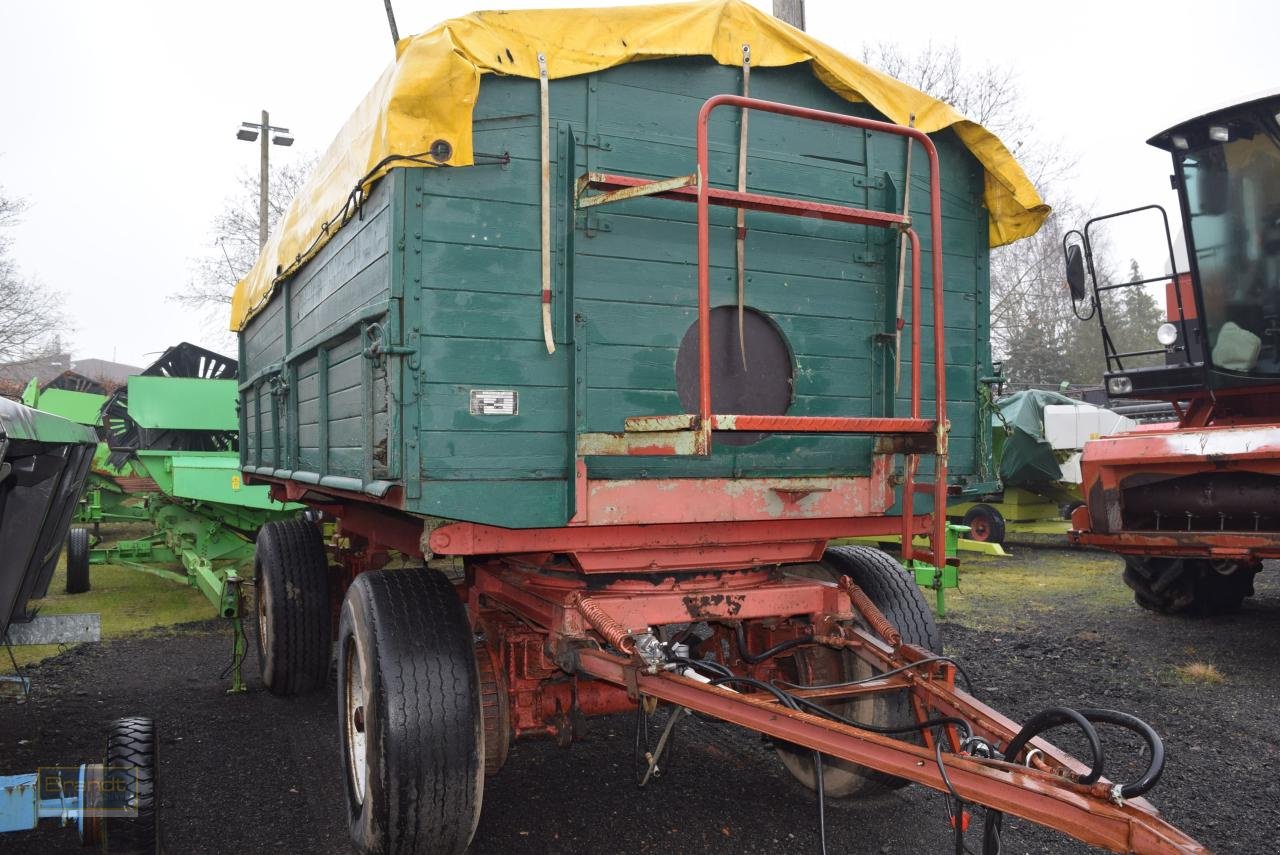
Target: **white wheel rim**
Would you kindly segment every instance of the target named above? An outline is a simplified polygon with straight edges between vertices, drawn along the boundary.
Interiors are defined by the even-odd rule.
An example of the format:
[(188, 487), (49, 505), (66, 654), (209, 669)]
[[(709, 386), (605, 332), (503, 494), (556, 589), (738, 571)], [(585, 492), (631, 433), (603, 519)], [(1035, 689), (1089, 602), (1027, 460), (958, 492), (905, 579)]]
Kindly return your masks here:
[(367, 779), (367, 740), (362, 672), (356, 646), (353, 639), (346, 647), (344, 659), (344, 735), (347, 747), (348, 773), (352, 783), (357, 802), (362, 804), (365, 798)]
[(267, 630), (268, 612), (266, 601), (266, 588), (264, 579), (260, 576), (255, 585), (255, 595), (257, 615), (257, 631), (260, 648), (264, 655), (269, 655), (270, 649), (268, 643), (269, 634)]

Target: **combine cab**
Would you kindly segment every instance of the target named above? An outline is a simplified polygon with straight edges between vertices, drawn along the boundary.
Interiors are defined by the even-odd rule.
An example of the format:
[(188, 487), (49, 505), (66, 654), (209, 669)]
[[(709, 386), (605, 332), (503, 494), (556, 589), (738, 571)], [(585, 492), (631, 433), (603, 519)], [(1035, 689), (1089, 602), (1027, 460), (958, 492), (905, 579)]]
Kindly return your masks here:
[[(1107, 329), (1104, 295), (1108, 290), (1157, 283), (1166, 277), (1116, 285), (1101, 284), (1094, 274), (1090, 228), (1105, 220), (1160, 208), (1152, 206), (1097, 218), (1064, 240), (1069, 284), (1082, 317), (1098, 316), (1107, 360), (1106, 386), (1112, 399), (1167, 400), (1177, 419), (1087, 443), (1082, 462), (1086, 506), (1073, 513), (1073, 540), (1125, 555), (1125, 580), (1143, 607), (1162, 612), (1211, 612), (1235, 608), (1253, 592), (1253, 580), (1266, 558), (1280, 558), (1280, 124), (1280, 94), (1207, 113), (1156, 135), (1149, 143), (1171, 152), (1186, 234), (1189, 268), (1167, 283), (1169, 320), (1152, 333), (1152, 349), (1119, 353)], [(1164, 216), (1171, 268), (1176, 254)]]

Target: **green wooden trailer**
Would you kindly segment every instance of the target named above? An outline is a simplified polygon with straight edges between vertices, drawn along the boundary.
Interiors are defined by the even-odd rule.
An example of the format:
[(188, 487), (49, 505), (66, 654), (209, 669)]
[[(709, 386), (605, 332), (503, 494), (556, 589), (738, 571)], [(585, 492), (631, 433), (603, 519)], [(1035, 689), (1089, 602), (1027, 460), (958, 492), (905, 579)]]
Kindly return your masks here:
[[(590, 172), (663, 178), (691, 171), (697, 107), (708, 97), (741, 88), (741, 71), (698, 58), (635, 64), (551, 83), (552, 309), (556, 353), (547, 354), (541, 326), (538, 87), (532, 80), (486, 77), (473, 115), (478, 164), (468, 168), (398, 168), (375, 186), (356, 220), (349, 223), (250, 320), (241, 338), (243, 461), (247, 473), (384, 499), (395, 490), (395, 506), (412, 514), (519, 528), (561, 526), (574, 516), (575, 458), (582, 435), (622, 432), (626, 417), (689, 412), (677, 378), (678, 355), (697, 322), (693, 207), (654, 197), (583, 209), (575, 206), (578, 179)], [(887, 230), (754, 212), (746, 214), (746, 326), (760, 341), (747, 340), (748, 373), (781, 355), (786, 414), (804, 416), (892, 416), (907, 413), (908, 387), (894, 384), (898, 235)], [(978, 475), (979, 434), (991, 431), (977, 410), (979, 379), (990, 374), (988, 232), (983, 170), (953, 133), (936, 134), (942, 171), (950, 478), (961, 486)], [(747, 180), (753, 190), (895, 213), (902, 208), (907, 145), (898, 137), (761, 114), (751, 120)], [(718, 444), (708, 457), (587, 457), (591, 479), (867, 476), (873, 461), (871, 437), (778, 434), (744, 445)], [(874, 110), (839, 99), (802, 66), (753, 69), (752, 94), (764, 99), (875, 118)], [(712, 209), (712, 299), (716, 315), (736, 334), (735, 211)], [(738, 111), (716, 113), (710, 124), (712, 186), (737, 187)], [(913, 163), (912, 213), (928, 247), (928, 163), (918, 151)], [(922, 350), (925, 411), (931, 411), (932, 317), (926, 306)]]
[[(986, 172), (1007, 151), (941, 104), (854, 63), (739, 2), (608, 10), (476, 14), (406, 41), (234, 296), (233, 322), (240, 330), (240, 459), (245, 478), (334, 518), (331, 537), (306, 519), (267, 523), (257, 537), (255, 573), (263, 683), (274, 693), (296, 695), (327, 685), (335, 635), (340, 738), (351, 833), (359, 852), (462, 853), (477, 825), (485, 775), (498, 773), (514, 739), (538, 736), (573, 742), (584, 716), (633, 711), (644, 734), (660, 701), (722, 718), (772, 736), (785, 769), (823, 797), (869, 795), (915, 782), (1023, 816), (1117, 851), (1144, 834), (1189, 841), (1143, 807), (1125, 807), (1047, 774), (1030, 786), (973, 758), (974, 749), (1022, 764), (1021, 748), (1052, 716), (1023, 731), (957, 688), (927, 602), (903, 566), (871, 547), (826, 547), (833, 538), (904, 533), (904, 557), (925, 559), (945, 576), (945, 518), (930, 511), (980, 476), (991, 425), (977, 404), (981, 380), (989, 376), (989, 238), (1032, 233), (1046, 212), (1017, 166)], [(379, 147), (343, 210), (314, 211), (371, 141), (406, 140), (385, 159)], [(896, 100), (929, 111), (927, 135), (870, 107)], [(1020, 230), (998, 230), (1016, 217), (986, 208), (1023, 185)], [(680, 715), (673, 714), (636, 778), (651, 779)], [(1049, 770), (1084, 768), (1040, 740)], [(443, 555), (462, 571), (448, 576), (429, 563)]]

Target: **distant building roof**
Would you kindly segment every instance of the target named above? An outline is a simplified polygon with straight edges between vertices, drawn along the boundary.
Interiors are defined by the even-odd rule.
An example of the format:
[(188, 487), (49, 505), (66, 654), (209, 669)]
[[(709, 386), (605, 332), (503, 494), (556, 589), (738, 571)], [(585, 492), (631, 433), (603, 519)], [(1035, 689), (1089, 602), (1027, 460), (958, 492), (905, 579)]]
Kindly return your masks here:
[(112, 388), (123, 384), (129, 376), (140, 373), (140, 367), (96, 358), (74, 359), (68, 353), (57, 353), (9, 363), (0, 364), (0, 395), (16, 397), (34, 376), (41, 387), (68, 371), (73, 371), (85, 377), (99, 381)]

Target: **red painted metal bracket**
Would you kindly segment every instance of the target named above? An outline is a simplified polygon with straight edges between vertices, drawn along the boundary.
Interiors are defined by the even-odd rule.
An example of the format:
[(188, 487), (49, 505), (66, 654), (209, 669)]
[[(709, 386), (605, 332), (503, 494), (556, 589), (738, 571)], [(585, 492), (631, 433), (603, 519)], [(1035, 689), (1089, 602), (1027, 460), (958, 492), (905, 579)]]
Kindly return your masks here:
[[(899, 214), (824, 203), (806, 201), (766, 194), (744, 192), (708, 187), (706, 191), (709, 204), (718, 206), (870, 226), (893, 227), (910, 225), (910, 218)], [(644, 196), (691, 201), (697, 201), (699, 189), (696, 175), (657, 180), (602, 173), (587, 173), (579, 182), (579, 194), (577, 204), (579, 208), (601, 205)], [(607, 191), (597, 195), (582, 195), (587, 188)]]
[[(902, 528), (900, 519), (885, 517), (858, 517), (854, 518), (813, 518), (648, 525), (615, 525), (530, 529), (512, 529), (469, 523), (454, 523), (434, 529), (427, 540), (431, 552), (443, 555), (508, 555), (567, 554), (576, 568), (586, 573), (652, 572), (709, 569), (729, 569), (772, 564), (814, 561), (820, 559), (828, 541), (834, 538), (898, 534)], [(918, 517), (914, 533), (929, 534), (929, 517)]]

